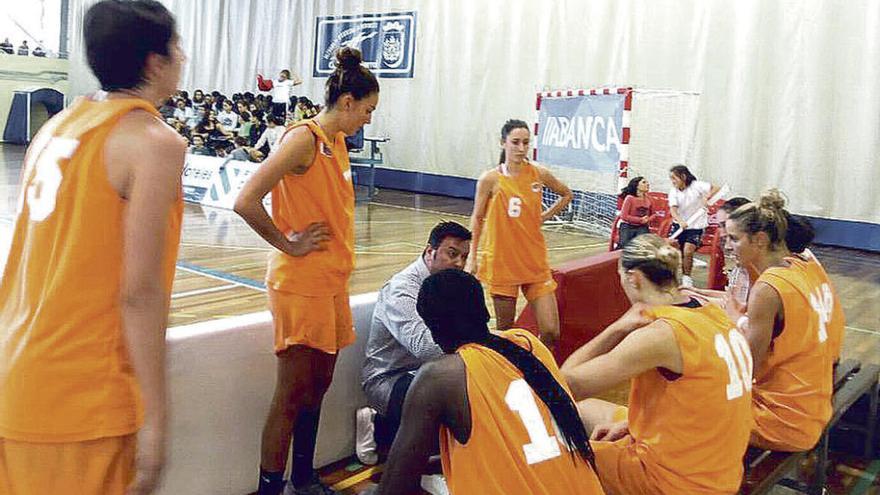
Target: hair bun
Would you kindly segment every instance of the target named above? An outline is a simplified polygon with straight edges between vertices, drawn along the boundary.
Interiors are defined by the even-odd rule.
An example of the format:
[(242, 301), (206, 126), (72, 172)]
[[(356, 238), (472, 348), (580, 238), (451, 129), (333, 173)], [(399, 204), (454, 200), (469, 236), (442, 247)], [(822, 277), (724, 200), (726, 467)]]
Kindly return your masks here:
[(760, 208), (765, 209), (781, 210), (784, 209), (786, 201), (781, 192), (777, 189), (773, 188), (762, 193), (758, 203)]
[(679, 250), (664, 242), (664, 244), (658, 247), (656, 251), (656, 257), (659, 262), (668, 267), (677, 267), (680, 263), (680, 254)]
[(341, 68), (343, 70), (352, 70), (358, 68), (362, 62), (363, 58), (361, 52), (357, 49), (350, 47), (342, 47), (336, 52), (337, 68)]

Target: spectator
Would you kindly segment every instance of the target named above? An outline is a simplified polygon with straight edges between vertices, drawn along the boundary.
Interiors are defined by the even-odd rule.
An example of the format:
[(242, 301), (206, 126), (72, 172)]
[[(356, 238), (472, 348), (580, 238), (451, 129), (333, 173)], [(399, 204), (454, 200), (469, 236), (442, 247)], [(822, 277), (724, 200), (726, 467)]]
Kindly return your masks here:
[(167, 98), (159, 109), (160, 114), (166, 122), (174, 118), (175, 104), (175, 100), (172, 98)]
[(619, 198), (623, 199), (620, 216), (621, 220), (618, 227), (619, 238), (616, 249), (622, 249), (634, 238), (640, 235), (650, 233), (649, 224), (655, 217), (650, 199), (648, 198), (649, 186), (648, 180), (641, 176), (631, 179), (626, 187), (621, 191)]
[(192, 130), (196, 128), (199, 123), (208, 115), (208, 112), (204, 106), (204, 105), (197, 107), (195, 106), (195, 102), (192, 103), (195, 108), (194, 112), (189, 116), (186, 122), (187, 127)]
[(248, 107), (246, 102), (242, 99), (235, 103), (235, 109), (236, 113), (240, 115), (246, 112), (248, 112)]
[(194, 155), (211, 156), (215, 156), (215, 154), (210, 148), (205, 145), (205, 138), (201, 135), (196, 134), (192, 136), (192, 146), (188, 149), (189, 153)]
[(229, 155), (233, 160), (244, 161), (259, 161), (263, 158), (261, 153), (247, 146), (248, 142), (244, 137), (239, 136), (234, 139), (234, 147)]
[(176, 107), (173, 111), (173, 117), (179, 121), (183, 123), (188, 123), (193, 117), (195, 113), (192, 108), (187, 106), (187, 102), (182, 99), (178, 99), (176, 103)]
[(4, 52), (7, 54), (14, 54), (14, 48), (12, 44), (9, 40), (9, 38), (5, 38), (5, 40), (1, 43), (0, 44), (0, 52)]
[(204, 93), (201, 89), (196, 89), (193, 94), (192, 105), (195, 110), (197, 110), (205, 106)]
[(250, 137), (251, 129), (253, 125), (250, 121), (250, 114), (246, 111), (238, 114), (238, 127), (236, 132), (236, 136), (244, 138), (250, 145)]
[(272, 110), (273, 115), (282, 117), (286, 115), (289, 101), (292, 94), (292, 90), (294, 86), (302, 83), (302, 79), (297, 76), (292, 78), (289, 70), (285, 69), (280, 72), (277, 80), (273, 81), (265, 81), (261, 75), (258, 75), (258, 85), (261, 89), (266, 88), (271, 91), (273, 103)]
[(272, 114), (268, 119), (267, 128), (260, 137), (254, 147), (257, 149), (261, 149), (264, 145), (268, 144), (270, 154), (273, 150), (274, 152), (280, 142), (280, 140), (286, 130), (286, 128), (281, 125), (283, 122), (281, 117)]
[(46, 53), (43, 49), (41, 45), (38, 44), (33, 50), (31, 54), (35, 57), (46, 57)]
[(17, 54), (21, 56), (27, 56), (29, 53), (29, 47), (27, 43), (27, 40), (23, 40), (21, 45), (18, 48)]
[(259, 110), (255, 110), (251, 115), (250, 122), (252, 124), (248, 138), (250, 144), (253, 146), (266, 129), (266, 126), (263, 120), (264, 116), (263, 112)]
[(222, 108), (217, 117), (218, 122), (228, 131), (233, 132), (237, 130), (239, 123), (239, 117), (233, 110), (233, 103), (229, 100), (224, 100), (222, 104)]

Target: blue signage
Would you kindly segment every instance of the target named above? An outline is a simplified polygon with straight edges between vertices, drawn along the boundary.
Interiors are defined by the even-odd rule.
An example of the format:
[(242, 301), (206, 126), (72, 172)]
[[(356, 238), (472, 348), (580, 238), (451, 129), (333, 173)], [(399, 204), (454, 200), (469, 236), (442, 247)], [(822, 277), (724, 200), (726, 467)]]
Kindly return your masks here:
[(328, 77), (335, 69), (335, 53), (340, 48), (346, 46), (360, 50), (364, 59), (364, 65), (379, 77), (392, 78), (412, 78), (414, 71), (415, 39), (416, 32), (416, 11), (407, 12), (337, 16), (319, 16), (316, 20), (316, 29), (313, 77)]
[(563, 98), (547, 98), (542, 100), (540, 108), (537, 141), (537, 160), (544, 163), (600, 172), (615, 172), (619, 167), (625, 94), (605, 94), (567, 97)]

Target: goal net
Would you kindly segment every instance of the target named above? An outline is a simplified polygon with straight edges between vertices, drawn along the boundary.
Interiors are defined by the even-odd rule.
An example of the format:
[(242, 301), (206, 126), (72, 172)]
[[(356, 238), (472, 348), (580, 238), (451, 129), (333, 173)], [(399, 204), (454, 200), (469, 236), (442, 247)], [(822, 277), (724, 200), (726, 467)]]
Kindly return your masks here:
[[(699, 93), (667, 90), (632, 89), (625, 86), (584, 90), (563, 90), (538, 93), (536, 101), (537, 116), (534, 158), (574, 191), (572, 204), (553, 220), (597, 235), (608, 236), (617, 213), (617, 195), (630, 179), (639, 176), (647, 177), (653, 191), (667, 191), (669, 187), (668, 170), (675, 164), (687, 164), (693, 152), (699, 108)], [(545, 188), (543, 196), (545, 207), (559, 199), (556, 194)]]

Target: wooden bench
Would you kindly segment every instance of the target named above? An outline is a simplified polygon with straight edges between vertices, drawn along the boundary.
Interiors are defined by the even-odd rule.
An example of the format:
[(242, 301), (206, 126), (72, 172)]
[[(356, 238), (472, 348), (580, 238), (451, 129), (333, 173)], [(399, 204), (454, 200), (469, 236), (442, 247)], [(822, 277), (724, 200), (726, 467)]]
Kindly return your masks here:
[(808, 484), (784, 477), (811, 453), (809, 452), (777, 452), (750, 447), (744, 457), (745, 473), (740, 493), (745, 495), (767, 494), (775, 485), (779, 484), (803, 493), (819, 495), (824, 492), (828, 459), (828, 449), (829, 431), (838, 424), (846, 411), (864, 394), (870, 394), (869, 410), (866, 425), (848, 425), (850, 429), (855, 429), (864, 433), (864, 457), (873, 458), (875, 430), (877, 418), (880, 367), (871, 364), (863, 365), (854, 360), (846, 360), (836, 366), (834, 374), (834, 394), (832, 399), (833, 409), (832, 415), (817, 445), (813, 450), (816, 456), (816, 466), (812, 481)]

